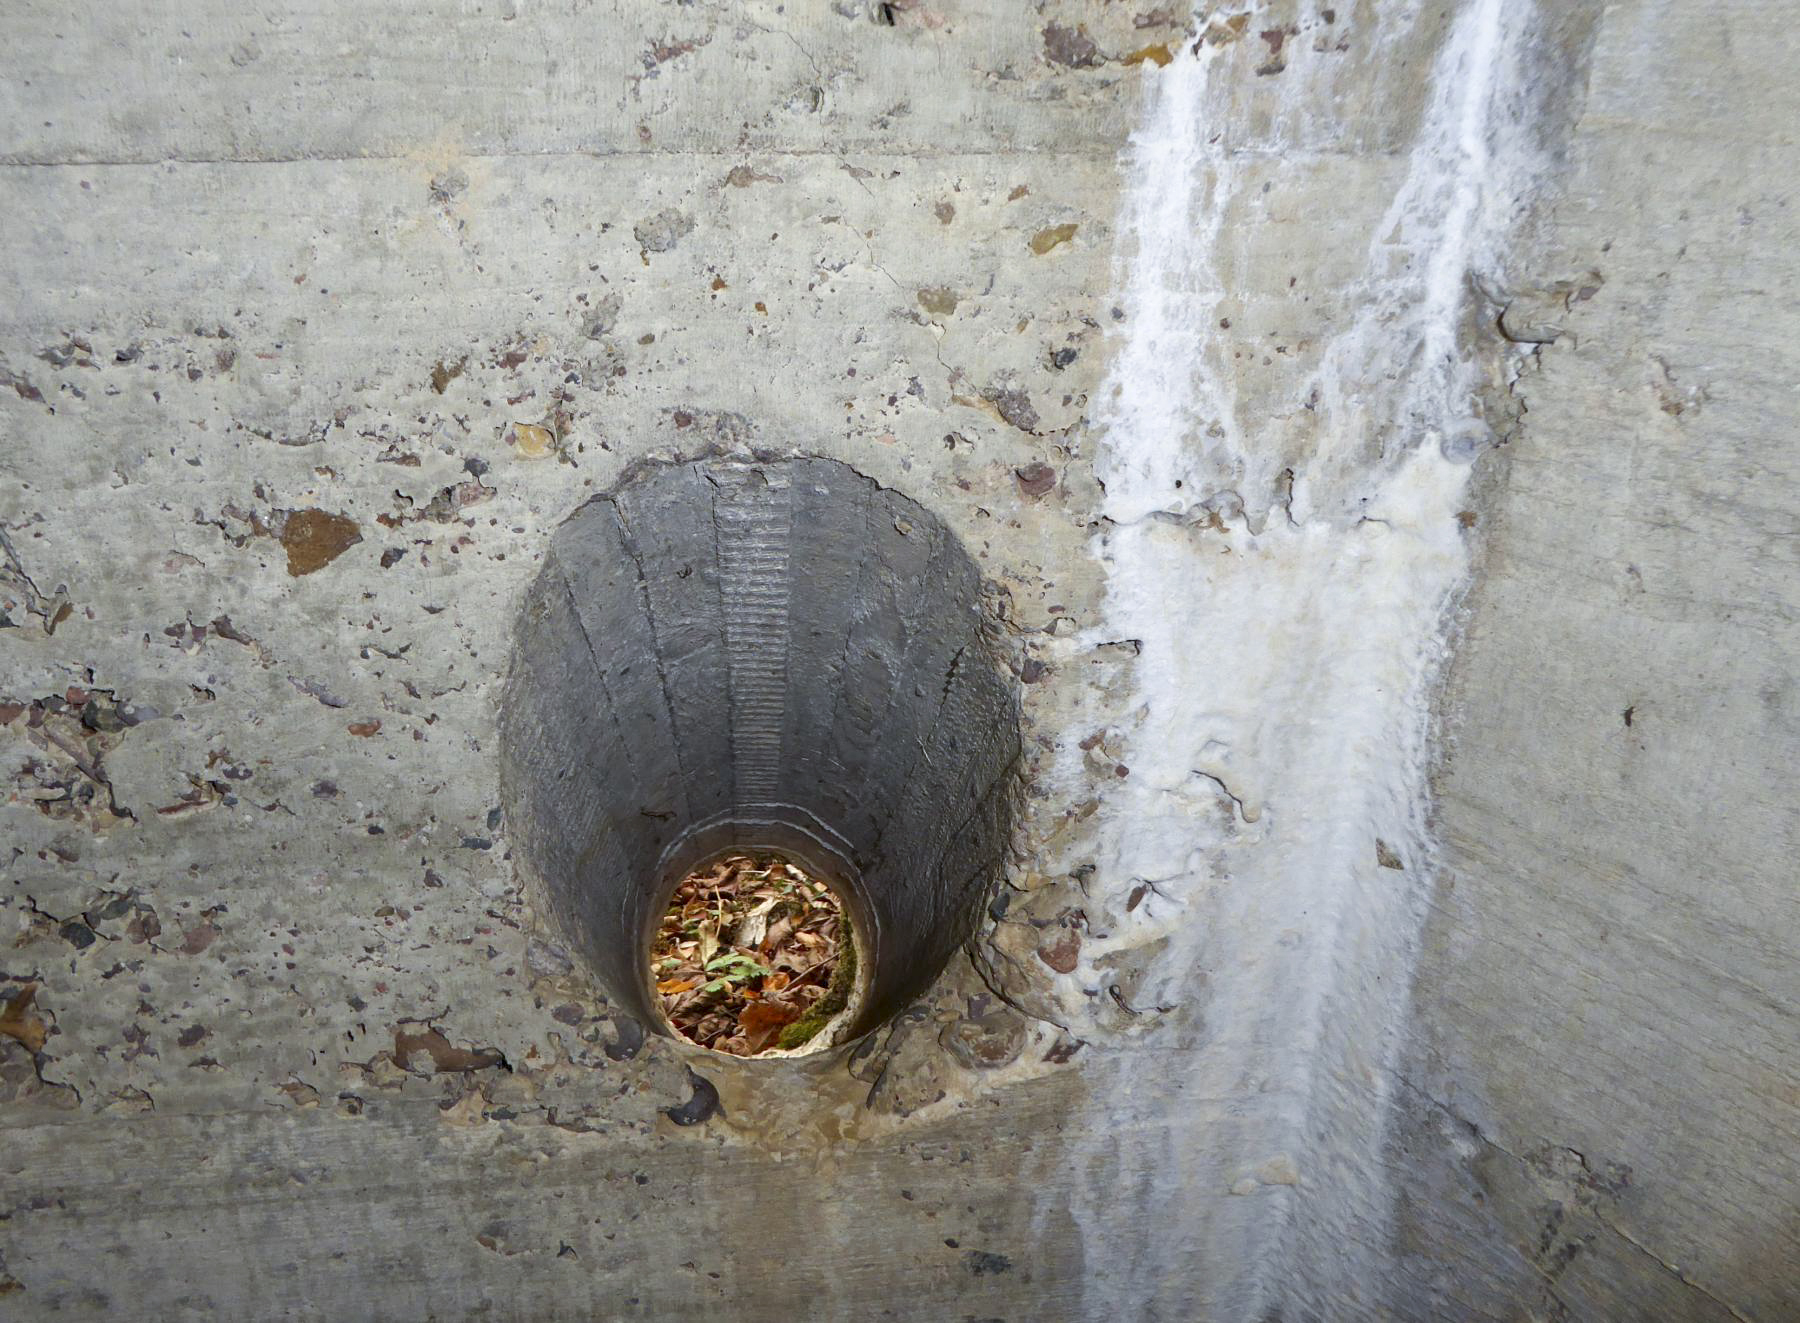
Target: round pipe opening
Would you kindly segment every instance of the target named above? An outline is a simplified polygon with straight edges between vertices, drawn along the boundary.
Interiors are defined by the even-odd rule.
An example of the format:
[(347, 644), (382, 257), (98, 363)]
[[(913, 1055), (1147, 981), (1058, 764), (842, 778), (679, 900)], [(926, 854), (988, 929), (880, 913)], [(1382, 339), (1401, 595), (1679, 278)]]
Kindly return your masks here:
[(778, 851), (831, 879), (856, 929), (860, 994), (835, 1036), (850, 1039), (876, 1026), (924, 991), (972, 929), (1004, 860), (1020, 744), (1017, 699), (981, 607), (981, 575), (957, 539), (924, 507), (833, 460), (806, 458), (761, 462), (710, 461), (646, 466), (580, 508), (556, 531), (520, 618), (500, 714), (502, 790), (518, 858), (561, 931), (617, 1007), (666, 1034), (650, 963), (651, 946), (675, 888), (698, 864), (727, 850)]
[(867, 963), (858, 956), (868, 945), (866, 911), (841, 873), (819, 867), (797, 852), (732, 848), (717, 853), (672, 878), (650, 950), (651, 991), (664, 1025), (686, 1041), (739, 1056), (805, 1055), (843, 1041), (867, 991)]

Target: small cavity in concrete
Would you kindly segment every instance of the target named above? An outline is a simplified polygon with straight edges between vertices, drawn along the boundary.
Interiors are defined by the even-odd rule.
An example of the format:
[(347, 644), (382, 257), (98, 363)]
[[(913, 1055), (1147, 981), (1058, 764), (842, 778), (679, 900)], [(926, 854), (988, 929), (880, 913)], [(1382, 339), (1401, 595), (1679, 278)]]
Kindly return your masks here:
[(1020, 749), (1017, 701), (981, 609), (981, 575), (956, 538), (921, 505), (832, 460), (805, 458), (757, 463), (716, 461), (648, 466), (582, 507), (556, 532), (520, 621), (501, 716), (503, 789), (519, 856), (559, 925), (618, 1008), (665, 1032), (648, 953), (676, 887), (696, 866), (729, 850), (784, 852), (833, 884), (855, 924), (862, 992), (838, 1034), (850, 1038), (879, 1024), (924, 990), (971, 930), (1000, 864), (1011, 824), (1012, 774)]

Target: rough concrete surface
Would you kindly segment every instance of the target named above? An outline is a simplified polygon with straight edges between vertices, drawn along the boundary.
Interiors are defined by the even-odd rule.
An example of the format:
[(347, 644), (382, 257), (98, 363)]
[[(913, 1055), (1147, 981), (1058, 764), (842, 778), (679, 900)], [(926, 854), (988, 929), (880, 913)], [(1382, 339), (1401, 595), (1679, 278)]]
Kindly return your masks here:
[[(1169, 810), (1194, 820), (1196, 882), (1109, 873), (1102, 843), (1126, 835), (1147, 641), (1109, 634), (1120, 546), (1094, 466), (1108, 444), (1096, 397), (1135, 313), (1121, 303), (1128, 138), (1201, 58), (1221, 233), (1202, 278), (1169, 282), (1204, 312), (1197, 363), (1262, 447), (1205, 493), (1145, 514), (1156, 536), (1237, 558), (1389, 443), (1337, 447), (1307, 385), (1371, 296), (1371, 239), (1432, 119), (1432, 72), (1473, 6), (893, 1), (234, 6), (194, 0), (158, 7), (14, 4), (1, 54), (0, 575), (0, 1318), (492, 1318), (1353, 1319), (1782, 1319), (1800, 1316), (1795, 752), (1794, 179), (1798, 37), (1775, 0), (1539, 5), (1521, 115), (1550, 167), (1454, 334), (1488, 384), (1467, 409), (1488, 427), (1458, 527), (1474, 564), (1435, 715), (1428, 836), (1353, 842), (1366, 870), (1328, 913), (1293, 901), (1273, 861), (1290, 803), (1265, 814), (1223, 761)], [(519, 625), (565, 521), (644, 467), (778, 466), (819, 456), (926, 510), (966, 552), (1022, 730), (1019, 809), (976, 937), (877, 1033), (801, 1060), (724, 1059), (656, 1035), (608, 999), (526, 850), (545, 825), (508, 820), (500, 718)], [(707, 747), (730, 778), (647, 773), (696, 822), (796, 773), (752, 727), (708, 724), (633, 756)], [(706, 688), (775, 704), (747, 605), (661, 651)], [(823, 714), (781, 699), (782, 745), (865, 769), (871, 728), (925, 751), (909, 708), (817, 743)], [(1343, 502), (1300, 531), (1355, 562), (1372, 523)], [(1358, 918), (1371, 877), (1419, 927), (1390, 942)], [(793, 526), (789, 562), (840, 570), (812, 522)], [(941, 836), (932, 779), (911, 777), (902, 802)], [(1269, 732), (1327, 729), (1329, 711), (1269, 711)], [(1343, 398), (1377, 400), (1394, 382), (1372, 367)], [(1255, 605), (1220, 623), (1219, 640), (1255, 633)]]
[(1795, 964), (1797, 812), (1800, 496), (1791, 383), (1800, 331), (1793, 304), (1794, 169), (1800, 39), (1786, 5), (1616, 5), (1597, 27), (1587, 94), (1550, 230), (1546, 272), (1571, 281), (1558, 335), (1516, 387), (1526, 411), (1491, 518), (1487, 558), (1446, 702), (1451, 720), (1438, 804), (1445, 855), (1416, 984), (1414, 1038), (1397, 1103), (1392, 1169), (1408, 1176), (1396, 1248), (1396, 1315), (1409, 1318), (1782, 1319), (1800, 1317), (1800, 971)]

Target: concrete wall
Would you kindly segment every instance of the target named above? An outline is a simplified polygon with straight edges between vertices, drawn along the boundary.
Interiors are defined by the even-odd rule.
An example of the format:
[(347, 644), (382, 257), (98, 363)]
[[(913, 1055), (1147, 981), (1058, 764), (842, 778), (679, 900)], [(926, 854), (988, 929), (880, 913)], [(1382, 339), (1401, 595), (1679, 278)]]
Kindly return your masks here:
[[(1797, 1036), (1793, 1033), (1794, 617), (1790, 271), (1794, 39), (1779, 4), (1654, 1), (1532, 10), (1524, 120), (1550, 170), (1516, 213), (1516, 239), (1450, 328), (1490, 431), (1451, 533), (1476, 569), (1441, 699), (1407, 697), (1401, 716), (1440, 717), (1432, 814), (1347, 776), (1292, 774), (1332, 731), (1333, 698), (1380, 690), (1389, 626), (1321, 635), (1322, 609), (1394, 545), (1355, 506), (1400, 431), (1373, 426), (1412, 340), (1350, 364), (1330, 351), (1421, 250), (1380, 230), (1434, 117), (1433, 72), (1470, 7), (1266, 4), (1200, 15), (1144, 4), (525, 4), (248, 9), (200, 1), (169, 9), (16, 5), (0, 65), (0, 270), (12, 295), (0, 324), (0, 769), (7, 1034), (0, 1038), (0, 1317), (606, 1317), (1152, 1319), (1785, 1317), (1795, 1311)], [(752, 454), (831, 457), (927, 508), (968, 548), (1022, 700), (1025, 796), (1001, 887), (972, 950), (877, 1035), (799, 1062), (732, 1062), (652, 1038), (606, 1002), (519, 869), (500, 789), (498, 713), (519, 612), (562, 521), (641, 461)], [(1169, 287), (1196, 310), (1197, 371), (1232, 401), (1173, 448), (1208, 485), (1125, 523), (1094, 474), (1124, 456), (1099, 392), (1145, 310), (1131, 299), (1127, 135), (1197, 87), (1195, 220), (1226, 222)], [(1137, 536), (1205, 569), (1168, 578), (1171, 628), (1118, 635), (1122, 555)], [(1167, 796), (1143, 788), (1214, 735), (1233, 745)], [(1182, 842), (1169, 874), (1123, 864), (1130, 839)], [(1302, 852), (1311, 821), (1344, 853)]]
[[(796, 1299), (827, 1313), (1004, 1311), (1065, 1296), (1086, 1276), (1073, 1225), (1015, 1197), (1085, 1088), (1058, 1080), (964, 1110), (974, 1084), (1052, 1050), (967, 967), (860, 1053), (774, 1073), (702, 1061), (722, 1110), (686, 1128), (669, 1119), (695, 1095), (684, 1053), (616, 1018), (534, 909), (516, 870), (498, 784), (497, 711), (522, 600), (564, 518), (641, 460), (716, 453), (823, 454), (931, 507), (980, 567), (1020, 668), (1033, 641), (1092, 608), (1095, 573), (1065, 556), (1087, 536), (1069, 434), (1102, 367), (1118, 149), (1154, 65), (1109, 58), (1181, 38), (1185, 20), (912, 6), (684, 5), (563, 5), (17, 10), (5, 60), (5, 321), (1, 502), (9, 547), (2, 698), (23, 704), (6, 726), (6, 976), (33, 992), (42, 1055), (6, 1038), (6, 1199), (4, 1315), (252, 1317), (667, 1317), (731, 1301), (741, 1317), (791, 1317)], [(1162, 1119), (1142, 1138), (1141, 1170), (1168, 1142)], [(1021, 672), (1028, 704), (1042, 706), (1042, 666)], [(1046, 56), (1049, 25), (1070, 29), (1061, 63)]]
[(1401, 1080), (1391, 1161), (1403, 1195), (1394, 1248), (1392, 1313), (1407, 1318), (1781, 1319), (1800, 1315), (1800, 1047), (1795, 753), (1799, 743), (1796, 528), (1800, 510), (1792, 396), (1798, 333), (1786, 260), (1798, 226), (1787, 180), (1800, 168), (1793, 132), (1800, 49), (1785, 5), (1613, 6), (1597, 28), (1584, 110), (1573, 134), (1542, 271), (1571, 283), (1553, 320), (1563, 329), (1515, 386), (1525, 411), (1489, 516), (1486, 561), (1451, 684), (1438, 822), (1446, 850), (1414, 992), (1414, 1040)]

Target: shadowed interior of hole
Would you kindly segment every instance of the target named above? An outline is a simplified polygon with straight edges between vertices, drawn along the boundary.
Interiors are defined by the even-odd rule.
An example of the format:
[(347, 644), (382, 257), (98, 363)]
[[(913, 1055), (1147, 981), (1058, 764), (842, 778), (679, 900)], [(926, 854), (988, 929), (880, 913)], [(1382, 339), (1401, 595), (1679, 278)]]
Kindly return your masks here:
[(617, 1006), (660, 1030), (647, 952), (675, 884), (700, 860), (729, 848), (779, 849), (830, 875), (855, 918), (868, 975), (853, 1033), (872, 1028), (925, 989), (973, 926), (1004, 857), (1019, 744), (1016, 692), (992, 645), (976, 567), (958, 540), (922, 506), (835, 461), (803, 458), (776, 462), (710, 462), (648, 466), (575, 512), (555, 534), (521, 618), (501, 713), (502, 788), (518, 859), (540, 884), (553, 918)]

